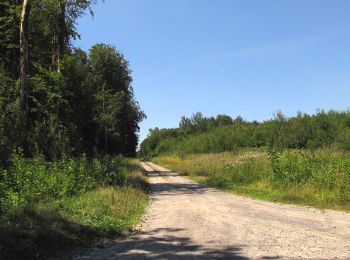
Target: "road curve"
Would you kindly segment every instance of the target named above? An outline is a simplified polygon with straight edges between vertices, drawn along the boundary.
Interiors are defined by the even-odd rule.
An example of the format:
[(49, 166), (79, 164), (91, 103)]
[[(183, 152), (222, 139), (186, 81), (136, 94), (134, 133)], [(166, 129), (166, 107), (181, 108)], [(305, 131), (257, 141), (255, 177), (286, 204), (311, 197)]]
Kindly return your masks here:
[(142, 164), (151, 182), (151, 202), (143, 223), (128, 238), (116, 240), (106, 248), (95, 248), (86, 255), (75, 259), (146, 259), (151, 258), (176, 259), (180, 258), (189, 259), (201, 258), (206, 259), (220, 258), (235, 259), (299, 259), (303, 258), (324, 259), (350, 259), (350, 214), (328, 210), (322, 211), (317, 209), (266, 202), (230, 194), (202, 186), (153, 164)]

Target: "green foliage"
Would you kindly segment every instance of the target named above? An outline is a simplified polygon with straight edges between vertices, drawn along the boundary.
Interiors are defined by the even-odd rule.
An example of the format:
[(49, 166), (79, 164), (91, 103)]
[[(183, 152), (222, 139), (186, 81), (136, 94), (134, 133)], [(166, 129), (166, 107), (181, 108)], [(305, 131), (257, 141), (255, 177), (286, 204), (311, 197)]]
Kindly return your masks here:
[(129, 171), (127, 162), (121, 157), (111, 157), (107, 156), (100, 159), (89, 159), (85, 156), (75, 159), (67, 158), (63, 158), (55, 162), (47, 163), (42, 156), (37, 156), (32, 159), (26, 159), (21, 154), (15, 153), (11, 159), (11, 165), (8, 170), (1, 170), (0, 175), (1, 196), (0, 203), (0, 212), (7, 213), (12, 210), (22, 209), (29, 205), (40, 201), (60, 199), (74, 195), (81, 194), (98, 186), (103, 185), (125, 185)]
[(9, 159), (9, 155), (15, 147), (21, 145), (21, 136), (22, 134), (19, 127), (20, 126), (19, 122), (20, 116), (19, 109), (19, 105), (17, 101), (16, 88), (15, 81), (10, 78), (10, 77), (0, 65), (0, 167), (7, 164)]
[(279, 187), (286, 188), (293, 186), (298, 186), (309, 185), (320, 191), (325, 190), (334, 192), (335, 198), (343, 203), (350, 203), (350, 158), (348, 153), (339, 153), (329, 150), (324, 150), (310, 151), (300, 150), (288, 151), (288, 150), (281, 153), (272, 153), (269, 155), (273, 171), (273, 184)]
[[(59, 201), (54, 204), (54, 207), (59, 207), (60, 203), (63, 213), (63, 215), (68, 216), (78, 223), (91, 227), (102, 232), (114, 234), (122, 231), (133, 226), (142, 214), (140, 210), (144, 205), (146, 200), (146, 196), (136, 189), (131, 189), (128, 187), (121, 188), (107, 187), (88, 192), (79, 196), (70, 198), (63, 204)], [(89, 214), (83, 214), (83, 212), (87, 212)]]
[(229, 177), (232, 182), (240, 184), (248, 184), (255, 183), (267, 177), (269, 173), (270, 168), (269, 164), (265, 161), (254, 158), (248, 158), (247, 160), (238, 165), (226, 164), (223, 169), (222, 174)]
[(317, 207), (350, 210), (350, 153), (327, 149), (307, 150), (286, 150), (282, 152), (258, 150), (247, 149), (232, 153), (186, 155), (181, 158), (174, 156), (163, 156), (155, 158), (155, 162), (175, 171), (187, 175), (197, 181), (206, 185), (262, 199), (307, 205)]
[(186, 154), (197, 153), (207, 153), (229, 151), (235, 151), (241, 148), (248, 148), (268, 146), (277, 151), (282, 151), (289, 148), (304, 149), (313, 149), (333, 146), (348, 150), (350, 146), (349, 143), (350, 112), (319, 111), (314, 115), (310, 115), (299, 113), (294, 117), (288, 118), (280, 112), (276, 114), (274, 119), (260, 123), (255, 121), (251, 122), (244, 121), (240, 116), (234, 120), (227, 116), (220, 115), (215, 118), (207, 118), (202, 115), (197, 113), (191, 118), (182, 117), (179, 128), (173, 129), (151, 129), (149, 135), (141, 144), (140, 156), (145, 158), (165, 154), (182, 153)]
[(138, 124), (145, 116), (134, 99), (133, 90), (131, 86), (131, 78), (129, 66), (123, 55), (118, 52), (115, 48), (109, 45), (101, 44), (97, 44), (90, 49), (89, 58), (89, 65), (91, 73), (91, 87), (93, 91), (95, 99), (94, 106), (94, 121), (98, 127), (96, 133), (98, 140), (96, 144), (98, 148), (102, 150), (106, 153), (122, 153), (134, 157), (138, 139), (135, 133), (139, 130)]
[(350, 151), (350, 122), (347, 122), (347, 127), (346, 127), (339, 129), (336, 139), (336, 143), (338, 147), (344, 150), (349, 151)]
[(130, 178), (130, 164), (119, 155), (135, 155), (138, 141), (139, 122), (145, 117), (134, 97), (132, 86), (132, 79), (129, 64), (121, 53), (111, 46), (103, 44), (94, 45), (88, 54), (71, 46), (71, 40), (80, 36), (76, 29), (76, 20), (88, 10), (92, 13), (91, 6), (98, 0), (53, 0), (31, 1), (28, 40), (29, 44), (28, 69), (29, 109), (28, 118), (24, 117), (19, 105), (20, 93), (18, 86), (19, 68), (19, 28), (22, 0), (2, 0), (0, 4), (0, 253), (1, 257), (18, 258), (46, 258), (50, 252), (79, 245), (103, 236), (113, 231), (118, 232), (131, 227), (142, 213), (147, 200), (143, 192), (128, 186), (134, 185), (141, 189), (146, 189), (147, 185), (144, 179), (139, 176)]
[(207, 185), (225, 189), (229, 189), (233, 186), (252, 184), (256, 183), (266, 178), (269, 174), (270, 169), (270, 165), (264, 161), (258, 160), (254, 158), (249, 158), (248, 160), (236, 165), (234, 164), (224, 164), (220, 171), (215, 174), (211, 173), (208, 173), (208, 176), (205, 182)]
[(20, 92), (16, 84), (19, 74), (19, 32), (21, 1), (4, 0), (0, 4), (0, 140), (0, 167), (5, 167), (13, 150), (19, 148), (23, 149), (24, 155), (29, 158), (42, 153), (47, 160), (53, 161), (61, 158), (65, 155), (69, 156), (79, 156), (84, 153), (90, 156), (97, 154), (121, 154), (131, 156), (135, 156), (138, 139), (139, 124), (145, 116), (134, 97), (132, 86), (132, 79), (129, 64), (122, 54), (113, 47), (105, 44), (97, 44), (93, 46), (88, 54), (81, 50), (72, 48), (70, 44), (71, 38), (80, 37), (75, 27), (77, 19), (88, 9), (92, 13), (91, 6), (98, 0), (80, 0), (76, 1), (56, 0), (32, 1), (30, 16), (28, 71), (29, 111), (28, 118), (24, 118), (18, 106)]
[(11, 158), (10, 167), (6, 170), (0, 170), (0, 255), (5, 259), (16, 259), (25, 256), (29, 259), (46, 259), (59, 253), (62, 257), (62, 250), (74, 249), (81, 246), (90, 246), (102, 238), (110, 238), (121, 232), (130, 228), (136, 223), (144, 212), (147, 202), (147, 196), (145, 192), (148, 188), (145, 178), (132, 163), (120, 156), (107, 156), (90, 159), (84, 155), (76, 159), (64, 158), (54, 162), (46, 162), (43, 156), (37, 156), (32, 159), (25, 158), (19, 153), (15, 153)]
[[(81, 50), (77, 49), (63, 60), (59, 72), (44, 68), (40, 64), (36, 64), (36, 74), (31, 77), (29, 103), (31, 108), (29, 124), (24, 134), (21, 126), (17, 101), (18, 96), (14, 82), (4, 70), (0, 68), (0, 93), (1, 97), (0, 104), (1, 111), (0, 126), (0, 146), (3, 166), (8, 160), (10, 152), (15, 148), (23, 147), (26, 156), (32, 156), (38, 154), (44, 154), (46, 159), (53, 160), (61, 158), (64, 154), (78, 156), (83, 153), (90, 155), (100, 153), (135, 155), (138, 139), (139, 123), (145, 116), (134, 99), (131, 84), (130, 70), (127, 63), (122, 56), (112, 47), (104, 45), (98, 45), (92, 48), (93, 57), (89, 57)], [(104, 57), (98, 57), (106, 51), (110, 51), (110, 57), (114, 63), (104, 62)], [(96, 60), (102, 59), (98, 65), (103, 73), (93, 69), (96, 65)], [(105, 82), (100, 86), (100, 80)]]
[(65, 255), (66, 251), (74, 249), (78, 247), (90, 247), (103, 239), (112, 239), (121, 232), (130, 228), (136, 224), (144, 212), (147, 205), (147, 195), (140, 190), (130, 187), (104, 187), (67, 198), (48, 202), (42, 202), (15, 213), (4, 216), (0, 216), (0, 254), (3, 259), (21, 259), (25, 256), (26, 259), (47, 259), (52, 257), (67, 258), (72, 258), (69, 254)]
[(271, 152), (270, 157), (274, 174), (274, 181), (283, 185), (283, 186), (294, 185), (302, 185), (310, 181), (310, 179), (312, 176), (312, 167), (310, 163), (314, 161), (314, 159), (310, 153), (305, 151), (294, 152), (286, 151), (282, 153)]
[(19, 59), (19, 31), (21, 4), (21, 0), (2, 0), (0, 3), (0, 65), (7, 69), (10, 76), (17, 75), (19, 71), (19, 62), (17, 62)]

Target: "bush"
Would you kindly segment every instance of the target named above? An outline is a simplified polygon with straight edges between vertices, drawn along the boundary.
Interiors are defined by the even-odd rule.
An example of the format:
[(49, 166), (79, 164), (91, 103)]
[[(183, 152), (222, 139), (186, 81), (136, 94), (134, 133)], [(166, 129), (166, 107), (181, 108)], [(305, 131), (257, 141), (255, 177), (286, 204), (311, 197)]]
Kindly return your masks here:
[(1, 65), (0, 66), (0, 168), (8, 163), (9, 157), (8, 156), (15, 147), (21, 144), (22, 136), (19, 126), (19, 105), (17, 101), (17, 90), (16, 85), (14, 80), (10, 78)]
[(270, 163), (260, 159), (254, 158), (249, 158), (244, 161), (233, 164), (231, 163), (224, 163), (223, 167), (216, 173), (213, 174), (213, 171), (209, 170), (207, 174), (208, 178), (205, 182), (210, 185), (221, 188), (229, 188), (233, 186), (254, 184), (262, 180), (265, 180), (269, 178), (271, 171)]
[(273, 171), (273, 180), (275, 185), (283, 187), (288, 187), (308, 185), (319, 191), (333, 191), (341, 201), (350, 201), (350, 159), (348, 153), (338, 153), (331, 150), (324, 150), (310, 151), (300, 150), (288, 151), (288, 150), (281, 153), (272, 152), (269, 156)]
[(31, 204), (41, 201), (54, 200), (81, 194), (100, 185), (125, 185), (129, 169), (126, 160), (121, 157), (113, 157), (107, 156), (100, 159), (95, 158), (91, 160), (84, 156), (74, 159), (70, 158), (66, 158), (53, 162), (46, 162), (43, 156), (37, 156), (32, 159), (26, 159), (19, 153), (14, 153), (11, 158), (11, 165), (8, 170), (2, 170), (0, 173), (0, 185), (1, 189), (0, 208), (0, 212), (4, 213), (14, 209), (22, 209)]
[(237, 183), (240, 184), (249, 184), (257, 182), (265, 178), (269, 173), (269, 166), (265, 163), (263, 161), (252, 158), (250, 158), (246, 161), (237, 165), (225, 165), (224, 167), (223, 174), (226, 175), (230, 176), (231, 182)]
[(284, 185), (300, 185), (304, 184), (309, 181), (312, 176), (312, 164), (310, 162), (315, 159), (309, 153), (302, 151), (294, 152), (289, 151), (285, 151), (281, 153), (271, 153), (270, 158), (274, 174), (273, 179), (276, 183)]
[(346, 150), (350, 150), (350, 112), (319, 111), (314, 115), (310, 115), (299, 113), (294, 117), (289, 118), (285, 116), (280, 112), (276, 114), (274, 119), (263, 122), (248, 122), (241, 119), (229, 120), (224, 124), (220, 124), (220, 120), (213, 118), (206, 118), (202, 116), (189, 119), (183, 118), (178, 129), (157, 129), (151, 130), (149, 135), (141, 144), (139, 155), (144, 158), (166, 154), (181, 154), (217, 153), (227, 151), (236, 151), (241, 148), (252, 148), (268, 146), (279, 151), (292, 148), (299, 149), (315, 149), (328, 147), (337, 147)]

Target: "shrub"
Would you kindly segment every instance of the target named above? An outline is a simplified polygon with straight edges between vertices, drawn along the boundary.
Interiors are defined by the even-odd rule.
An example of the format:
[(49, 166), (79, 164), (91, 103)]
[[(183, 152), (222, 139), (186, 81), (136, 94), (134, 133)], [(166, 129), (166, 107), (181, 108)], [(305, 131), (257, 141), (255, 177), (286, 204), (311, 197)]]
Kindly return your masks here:
[(285, 187), (308, 185), (319, 191), (332, 191), (342, 201), (346, 201), (350, 200), (350, 159), (348, 153), (341, 153), (330, 150), (318, 150), (314, 151), (298, 150), (292, 151), (285, 151), (281, 153), (272, 152), (269, 156), (273, 171), (273, 180), (275, 185)]
[(177, 154), (182, 153), (186, 154), (213, 153), (217, 153), (227, 151), (235, 151), (241, 148), (253, 148), (267, 146), (281, 151), (292, 148), (299, 149), (312, 149), (336, 147), (346, 150), (350, 149), (349, 137), (350, 135), (350, 112), (319, 111), (314, 115), (310, 115), (299, 113), (294, 117), (289, 118), (285, 116), (280, 112), (276, 114), (274, 119), (262, 122), (248, 122), (241, 119), (231, 120), (227, 120), (226, 124), (221, 124), (219, 119), (209, 118), (205, 118), (201, 114), (189, 119), (183, 118), (178, 128), (172, 129), (157, 129), (151, 130), (149, 135), (142, 143), (140, 147), (139, 155), (144, 158), (166, 154)]
[(270, 153), (270, 159), (272, 164), (272, 168), (274, 173), (273, 180), (277, 183), (283, 185), (300, 185), (304, 184), (309, 181), (312, 176), (312, 165), (310, 165), (310, 161), (314, 159), (309, 153), (302, 151), (294, 152), (296, 151), (285, 151), (281, 153)]
[(0, 173), (0, 184), (1, 190), (0, 209), (3, 213), (15, 209), (22, 209), (28, 205), (42, 201), (52, 200), (81, 194), (100, 185), (125, 185), (129, 171), (126, 160), (121, 157), (113, 157), (107, 156), (100, 159), (89, 159), (85, 156), (76, 159), (66, 158), (53, 162), (46, 162), (43, 156), (37, 156), (32, 159), (27, 159), (23, 157), (21, 153), (14, 153), (11, 158), (11, 165), (8, 170), (2, 170)]
[(240, 164), (236, 165), (231, 165), (229, 164), (224, 166), (224, 168), (223, 173), (230, 176), (231, 182), (242, 184), (248, 184), (257, 182), (265, 178), (269, 173), (269, 165), (268, 165), (260, 160), (255, 159), (253, 158), (249, 158), (244, 162)]

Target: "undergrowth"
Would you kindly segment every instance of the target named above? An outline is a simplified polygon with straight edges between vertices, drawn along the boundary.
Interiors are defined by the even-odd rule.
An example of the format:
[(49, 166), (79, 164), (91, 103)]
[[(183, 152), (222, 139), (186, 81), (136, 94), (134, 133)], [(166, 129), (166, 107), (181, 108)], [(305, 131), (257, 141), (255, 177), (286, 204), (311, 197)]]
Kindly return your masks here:
[(137, 223), (144, 211), (148, 201), (147, 194), (148, 187), (146, 178), (142, 175), (135, 164), (120, 157), (108, 157), (89, 159), (84, 156), (76, 159), (67, 158), (56, 162), (46, 162), (40, 157), (30, 160), (18, 155), (13, 155), (11, 167), (2, 171), (0, 182), (1, 186), (0, 243), (0, 259), (43, 259), (60, 256), (70, 250), (93, 245), (103, 239), (111, 238), (130, 228)]

